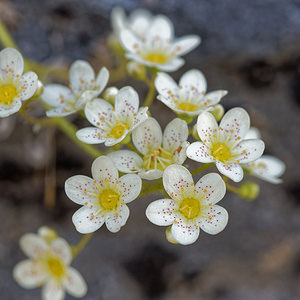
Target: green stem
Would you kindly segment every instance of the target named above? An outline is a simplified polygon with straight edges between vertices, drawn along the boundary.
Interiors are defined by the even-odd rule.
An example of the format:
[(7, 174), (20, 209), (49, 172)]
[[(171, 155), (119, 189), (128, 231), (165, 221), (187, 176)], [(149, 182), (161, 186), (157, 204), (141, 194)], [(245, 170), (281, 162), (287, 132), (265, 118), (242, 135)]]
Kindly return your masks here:
[(152, 80), (148, 83), (149, 82), (145, 82), (148, 84), (149, 88), (148, 93), (146, 97), (145, 101), (143, 105), (144, 106), (150, 107), (154, 99), (155, 93), (156, 95), (156, 91), (155, 87), (154, 82), (156, 75), (156, 73), (153, 73), (153, 75)]
[(191, 172), (192, 175), (194, 175), (202, 171), (207, 169), (208, 168), (212, 165), (212, 163), (208, 163), (192, 171)]
[(226, 186), (227, 190), (228, 190), (237, 194), (239, 194), (239, 192), (238, 188), (235, 187), (231, 185), (226, 182)]
[(18, 113), (28, 122), (34, 125), (47, 126), (54, 126), (56, 125), (56, 121), (53, 119), (44, 118), (42, 119), (38, 119), (30, 116), (25, 113), (22, 108), (21, 108)]
[(4, 48), (6, 47), (10, 47), (18, 49), (18, 48), (16, 44), (9, 33), (6, 27), (0, 18), (0, 41)]
[(82, 251), (93, 235), (93, 233), (88, 233), (90, 234), (85, 234), (80, 241), (76, 246), (72, 246), (71, 248), (72, 252), (72, 255), (73, 259)]

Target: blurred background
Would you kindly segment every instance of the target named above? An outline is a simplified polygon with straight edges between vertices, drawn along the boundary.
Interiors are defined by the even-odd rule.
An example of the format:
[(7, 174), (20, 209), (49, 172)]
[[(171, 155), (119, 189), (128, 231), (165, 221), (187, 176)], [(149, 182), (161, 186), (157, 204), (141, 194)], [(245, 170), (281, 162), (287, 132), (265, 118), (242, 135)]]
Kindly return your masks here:
[[(287, 166), (283, 184), (274, 185), (257, 180), (261, 187), (261, 193), (255, 201), (248, 202), (229, 192), (220, 204), (229, 211), (229, 222), (225, 230), (216, 236), (211, 236), (201, 232), (198, 242), (189, 246), (171, 245), (165, 239), (165, 229), (151, 224), (145, 217), (145, 209), (150, 202), (160, 198), (159, 194), (141, 198), (129, 205), (131, 214), (125, 227), (118, 234), (112, 234), (103, 227), (94, 236), (86, 248), (73, 263), (88, 282), (88, 293), (84, 299), (133, 300), (137, 299), (274, 300), (300, 300), (300, 173), (299, 169), (300, 87), (300, 0), (255, 0), (249, 1), (229, 0), (225, 1), (207, 0), (143, 0), (112, 1), (108, 0), (28, 0), (24, 1), (0, 0), (0, 17), (9, 29), (24, 55), (39, 62), (68, 67), (75, 59), (88, 59), (98, 71), (104, 65), (111, 69), (114, 65), (107, 47), (107, 39), (111, 31), (110, 13), (113, 6), (123, 6), (127, 12), (143, 7), (155, 14), (165, 14), (173, 21), (177, 37), (196, 33), (202, 37), (201, 45), (185, 57), (187, 63), (178, 71), (171, 74), (176, 80), (187, 70), (194, 68), (203, 70), (208, 82), (208, 90), (225, 89), (230, 92), (221, 102), (226, 110), (239, 105), (249, 112), (252, 125), (260, 129), (267, 148), (265, 153), (273, 155), (284, 161)], [(70, 176), (80, 174), (90, 176), (90, 167), (93, 160), (77, 147), (59, 131), (53, 128), (41, 129), (27, 124), (17, 114), (0, 120), (0, 281), (1, 300), (25, 299), (40, 299), (41, 289), (26, 291), (13, 282), (12, 273), (13, 266), (25, 257), (18, 245), (19, 238), (26, 232), (36, 232), (41, 225), (49, 225), (71, 243), (76, 244), (82, 236), (76, 232), (70, 217), (80, 207), (69, 200), (64, 193), (64, 181)], [(163, 127), (176, 116), (160, 102), (155, 101), (151, 111)], [(119, 87), (130, 85), (136, 88), (142, 102), (147, 92), (145, 85), (127, 77), (111, 84)], [(32, 105), (29, 113), (43, 117), (44, 112), (40, 105)], [(81, 118), (71, 118), (77, 126), (84, 127), (85, 123)], [(213, 166), (209, 171), (217, 171)]]

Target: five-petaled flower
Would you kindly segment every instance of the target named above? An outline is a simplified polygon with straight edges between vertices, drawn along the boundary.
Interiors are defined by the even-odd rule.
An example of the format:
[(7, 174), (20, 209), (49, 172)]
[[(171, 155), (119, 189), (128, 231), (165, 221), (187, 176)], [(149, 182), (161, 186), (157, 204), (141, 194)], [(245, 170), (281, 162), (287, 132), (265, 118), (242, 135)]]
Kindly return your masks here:
[(22, 105), (22, 101), (27, 100), (33, 96), (37, 88), (38, 77), (35, 73), (30, 71), (23, 74), (24, 62), (22, 56), (16, 49), (12, 48), (4, 48), (0, 53), (0, 117), (6, 117), (11, 115), (19, 111)]
[(119, 171), (126, 173), (137, 173), (141, 178), (151, 180), (157, 179), (161, 177), (166, 167), (172, 164), (183, 164), (186, 158), (186, 151), (188, 144), (187, 140), (188, 136), (188, 127), (186, 122), (178, 118), (175, 119), (170, 122), (165, 129), (164, 134), (163, 135), (159, 123), (153, 118), (148, 118), (146, 121), (133, 131), (132, 138), (133, 143), (138, 150), (143, 155), (143, 159), (135, 152), (127, 150), (121, 150), (113, 152), (108, 155), (114, 162)]
[(53, 235), (51, 238), (51, 232), (44, 228), (39, 230), (39, 234), (28, 233), (23, 236), (20, 241), (20, 246), (23, 251), (30, 259), (19, 262), (15, 267), (13, 271), (13, 275), (18, 284), (27, 289), (43, 286), (42, 291), (42, 300), (60, 300), (64, 299), (65, 291), (75, 297), (82, 297), (86, 294), (87, 288), (86, 284), (79, 272), (70, 266), (72, 259), (72, 253), (69, 245), (64, 239)]
[(131, 87), (121, 88), (115, 98), (115, 104), (114, 108), (110, 103), (102, 99), (96, 99), (87, 103), (85, 109), (85, 114), (89, 122), (97, 127), (89, 127), (79, 130), (76, 134), (79, 140), (89, 144), (96, 144), (105, 143), (105, 146), (112, 146), (120, 142), (134, 129), (148, 118), (147, 112), (148, 108), (144, 107), (139, 108), (139, 100), (137, 92)]
[(172, 236), (178, 243), (186, 245), (194, 243), (197, 239), (200, 232), (200, 227), (204, 231), (210, 234), (216, 234), (222, 231), (228, 223), (228, 213), (224, 208), (214, 204), (221, 200), (224, 196), (226, 191), (225, 184), (221, 177), (215, 173), (210, 173), (204, 176), (195, 184), (190, 172), (184, 167), (179, 165), (171, 165), (164, 170), (163, 179), (163, 184), (166, 191), (172, 199), (161, 199), (153, 202), (146, 208), (146, 217), (153, 223), (160, 226), (167, 226), (172, 225), (171, 230)]
[(108, 230), (112, 232), (118, 232), (122, 226), (124, 226), (129, 216), (129, 210), (126, 204), (136, 199), (140, 193), (142, 185), (140, 177), (135, 174), (128, 174), (119, 178), (118, 171), (111, 159), (106, 156), (100, 156), (92, 164), (92, 178), (85, 176), (77, 175), (68, 179), (65, 184), (65, 191), (68, 197), (73, 201), (83, 206), (73, 215), (72, 220), (78, 232), (83, 233), (90, 233), (96, 231), (105, 223)]
[(202, 111), (210, 109), (220, 101), (222, 97), (226, 95), (228, 91), (222, 90), (214, 91), (206, 94), (207, 83), (203, 73), (197, 70), (190, 70), (182, 76), (179, 82), (179, 87), (176, 83), (168, 74), (159, 72), (155, 80), (155, 85), (159, 95), (157, 98), (178, 114), (186, 114), (192, 116), (199, 115)]
[(104, 90), (109, 78), (109, 71), (103, 66), (96, 77), (93, 69), (88, 62), (81, 60), (77, 60), (71, 65), (69, 74), (70, 88), (59, 84), (49, 84), (45, 86), (41, 97), (44, 102), (54, 107), (54, 108), (46, 112), (48, 117), (60, 117), (72, 114), (79, 110), (83, 109), (86, 103), (97, 97)]
[(138, 32), (143, 32), (142, 36), (134, 30), (128, 27), (121, 30), (120, 34), (120, 38), (123, 46), (127, 52), (126, 57), (130, 59), (138, 62), (144, 65), (168, 72), (177, 70), (179, 68), (184, 64), (184, 60), (178, 57), (189, 52), (200, 44), (200, 38), (195, 35), (191, 35), (176, 39), (174, 39), (174, 30), (173, 25), (167, 17), (162, 15), (156, 15), (158, 16), (137, 18), (135, 24), (143, 24)]
[(220, 172), (234, 181), (237, 182), (241, 181), (243, 177), (243, 168), (239, 165), (249, 163), (261, 157), (264, 150), (264, 141), (257, 139), (251, 139), (245, 140), (244, 138), (248, 131), (250, 126), (250, 119), (248, 114), (243, 108), (233, 108), (224, 115), (219, 126), (218, 125), (213, 115), (208, 112), (204, 112), (199, 115), (197, 122), (197, 129), (201, 142), (195, 142), (190, 145), (187, 150), (187, 155), (189, 158), (199, 162), (206, 163), (215, 162), (217, 167)]

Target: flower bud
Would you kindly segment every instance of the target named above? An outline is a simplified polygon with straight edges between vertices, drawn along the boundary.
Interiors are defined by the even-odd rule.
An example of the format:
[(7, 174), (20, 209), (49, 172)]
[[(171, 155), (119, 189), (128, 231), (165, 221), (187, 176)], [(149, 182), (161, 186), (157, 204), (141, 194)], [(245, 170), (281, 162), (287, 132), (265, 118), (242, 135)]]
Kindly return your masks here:
[(175, 244), (179, 244), (175, 239), (172, 234), (171, 231), (171, 226), (168, 226), (166, 230), (166, 238), (170, 243)]
[(115, 102), (115, 98), (117, 94), (119, 91), (119, 89), (115, 87), (110, 87), (106, 89), (105, 90), (102, 97), (103, 97), (103, 99), (112, 104), (113, 106)]
[(58, 237), (56, 231), (51, 228), (46, 226), (43, 226), (39, 228), (38, 233), (48, 244), (51, 244), (52, 241)]
[(195, 124), (192, 129), (192, 135), (195, 139), (196, 140), (200, 141), (201, 140), (198, 134), (197, 128), (197, 124)]
[(43, 92), (44, 87), (42, 82), (39, 80), (37, 82), (37, 88), (33, 96), (34, 97), (39, 97)]
[(220, 104), (216, 104), (218, 105), (213, 106), (213, 110), (209, 112), (212, 113), (218, 123), (221, 120), (224, 114), (224, 107)]
[(245, 199), (249, 200), (253, 200), (258, 196), (260, 188), (259, 185), (254, 182), (248, 181), (247, 181), (238, 187), (238, 192), (239, 196)]
[(143, 80), (145, 79), (147, 74), (145, 66), (134, 61), (131, 61), (127, 63), (127, 68), (128, 74), (134, 78), (139, 80)]

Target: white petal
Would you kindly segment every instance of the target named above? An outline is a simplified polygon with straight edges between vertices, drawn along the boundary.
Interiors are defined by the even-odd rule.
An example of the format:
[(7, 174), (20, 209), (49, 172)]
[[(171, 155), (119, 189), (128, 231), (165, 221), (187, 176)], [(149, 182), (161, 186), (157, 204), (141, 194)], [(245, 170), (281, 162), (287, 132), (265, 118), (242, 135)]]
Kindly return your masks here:
[(222, 97), (223, 97), (229, 93), (225, 90), (218, 90), (216, 91), (215, 91), (208, 93), (204, 96), (202, 102), (204, 103), (208, 103), (205, 105), (210, 106), (215, 105), (219, 103)]
[(63, 282), (64, 286), (64, 287), (69, 294), (75, 297), (82, 297), (86, 294), (87, 290), (87, 286), (85, 281), (81, 274), (75, 269), (71, 267), (70, 266), (67, 270), (67, 275)]
[(207, 206), (202, 209), (201, 212), (206, 217), (199, 217), (198, 222), (201, 229), (206, 232), (213, 235), (218, 233), (222, 231), (226, 226), (228, 222), (228, 214), (226, 210), (224, 208), (217, 205), (212, 205), (214, 206)]
[(96, 78), (95, 83), (95, 87), (99, 96), (100, 92), (101, 93), (107, 84), (109, 79), (109, 72), (107, 68), (106, 67), (102, 67), (99, 72)]
[(23, 102), (24, 101), (32, 97), (34, 94), (37, 88), (37, 82), (38, 78), (36, 74), (33, 72), (27, 72), (21, 76), (20, 80), (18, 83), (18, 88), (21, 88), (20, 98)]
[(115, 109), (116, 113), (120, 114), (124, 120), (125, 120), (131, 117), (132, 118), (135, 113), (137, 113), (139, 105), (139, 98), (137, 92), (131, 87), (127, 86), (120, 89), (115, 99)]
[(124, 9), (121, 7), (114, 7), (111, 12), (111, 21), (113, 29), (114, 32), (118, 35), (122, 29), (124, 29), (126, 25), (126, 17)]
[(45, 86), (44, 87), (43, 92), (41, 96), (41, 98), (43, 101), (51, 106), (57, 106), (69, 101), (75, 102), (75, 97), (72, 91), (68, 87), (58, 84), (49, 84)]
[(186, 153), (188, 148), (189, 144), (188, 142), (183, 142), (175, 151), (173, 154), (173, 159), (176, 164), (183, 164), (187, 157)]
[(162, 132), (159, 123), (153, 118), (149, 118), (133, 131), (132, 136), (133, 143), (138, 150), (144, 155), (146, 155), (150, 150), (155, 149), (161, 146), (162, 140)]
[(22, 103), (20, 99), (19, 98), (15, 98), (12, 103), (11, 105), (1, 105), (0, 103), (0, 118), (7, 117), (15, 113), (21, 109)]
[(156, 169), (151, 169), (153, 170), (146, 171), (142, 171), (138, 173), (138, 176), (142, 178), (142, 179), (149, 180), (155, 180), (161, 178), (163, 174), (163, 171)]
[(121, 228), (121, 227), (125, 225), (129, 216), (129, 207), (128, 209), (127, 205), (120, 205), (120, 206), (117, 211), (117, 213), (112, 212), (108, 214), (107, 214), (105, 222), (106, 224), (107, 229), (113, 233), (114, 233), (118, 232)]
[(182, 113), (188, 113), (186, 112), (181, 111), (183, 110), (178, 109), (173, 98), (171, 96), (167, 98), (164, 97), (160, 95), (158, 95), (157, 98), (159, 100), (162, 102), (168, 107), (174, 111), (179, 114)]
[(164, 64), (154, 64), (155, 67), (160, 70), (168, 72), (176, 71), (177, 70), (184, 65), (185, 61), (181, 58), (176, 57)]
[(79, 94), (84, 90), (86, 85), (88, 86), (92, 84), (95, 79), (95, 74), (93, 69), (90, 64), (86, 61), (81, 60), (77, 60), (71, 65), (69, 73), (70, 79), (70, 83), (74, 91)]
[(169, 95), (178, 95), (179, 91), (178, 85), (177, 84), (167, 73), (159, 72), (155, 80), (155, 86), (158, 93), (165, 98), (169, 99), (172, 97)]
[(244, 175), (243, 170), (240, 166), (239, 164), (232, 162), (229, 164), (225, 164), (219, 161), (216, 161), (216, 167), (218, 168), (219, 172), (236, 182), (240, 182), (243, 178)]
[(106, 139), (107, 138), (106, 133), (102, 129), (94, 127), (89, 127), (78, 130), (76, 133), (77, 138), (81, 141), (88, 144), (98, 144), (103, 143)]
[(172, 22), (167, 17), (162, 15), (158, 15), (152, 19), (152, 21), (146, 34), (146, 39), (148, 39), (152, 40), (158, 38), (162, 39), (163, 40), (171, 40), (173, 37), (173, 32), (174, 30)]
[(100, 228), (103, 224), (105, 219), (102, 215), (94, 215), (94, 211), (87, 207), (82, 207), (74, 213), (72, 217), (72, 221), (75, 226), (77, 231), (83, 234), (91, 233), (94, 232)]
[(188, 96), (193, 88), (194, 89), (199, 93), (206, 92), (207, 84), (204, 74), (198, 70), (193, 69), (191, 70), (186, 72), (181, 78), (179, 82), (179, 84), (181, 88), (181, 93), (183, 93), (187, 95)]
[(261, 135), (258, 129), (254, 127), (250, 127), (249, 131), (247, 133), (244, 138), (245, 139), (260, 139), (261, 137)]
[(22, 56), (19, 51), (13, 48), (4, 48), (0, 53), (0, 71), (7, 74), (11, 74), (15, 79), (18, 74), (19, 76), (23, 73), (24, 65), (24, 64)]
[(65, 292), (60, 282), (54, 281), (56, 280), (50, 280), (52, 281), (49, 281), (43, 286), (42, 291), (42, 300), (63, 300), (65, 296)]
[(165, 170), (163, 174), (163, 183), (164, 187), (167, 192), (173, 199), (177, 199), (181, 200), (184, 197), (188, 198), (192, 197), (194, 190), (194, 182), (191, 173), (184, 167), (180, 165), (169, 165)]
[(141, 157), (136, 153), (132, 151), (126, 150), (120, 150), (118, 151), (112, 152), (107, 155), (108, 157), (112, 159), (115, 165), (118, 169), (120, 171), (124, 173), (135, 173), (141, 170), (143, 163), (143, 161)]
[(66, 180), (65, 185), (65, 191), (68, 197), (73, 201), (78, 204), (84, 205), (84, 203), (88, 202), (91, 200), (93, 201), (96, 196), (95, 196), (99, 191), (96, 183), (94, 183), (94, 180), (86, 176), (81, 175), (77, 175), (71, 177)]
[(209, 144), (210, 140), (211, 137), (218, 132), (218, 125), (215, 118), (214, 117), (211, 113), (207, 112), (202, 112), (199, 116), (197, 122), (197, 131), (200, 138), (206, 145)]
[(128, 21), (128, 25), (132, 31), (140, 37), (143, 37), (147, 29), (149, 28), (152, 17), (151, 13), (148, 11), (144, 9), (135, 9), (130, 15)]
[(163, 136), (163, 147), (168, 149), (172, 151), (172, 152), (179, 148), (182, 144), (183, 143), (187, 141), (188, 135), (188, 127), (187, 122), (183, 120), (178, 118), (176, 118), (170, 122), (166, 127)]
[(99, 92), (94, 90), (85, 90), (79, 97), (76, 101), (75, 106), (75, 107), (77, 110), (84, 109), (85, 105), (89, 102), (96, 98), (99, 94)]
[(120, 32), (120, 39), (124, 48), (128, 51), (134, 53), (135, 53), (141, 48), (141, 44), (140, 39), (137, 38), (131, 31), (124, 29)]
[(222, 129), (226, 134), (226, 136), (230, 136), (231, 140), (234, 141), (239, 141), (241, 138), (242, 140), (249, 130), (250, 126), (250, 119), (248, 113), (243, 109), (238, 107), (230, 110), (224, 115), (221, 121), (220, 126)]
[(89, 122), (95, 126), (101, 128), (107, 128), (107, 122), (112, 122), (112, 105), (106, 101), (101, 99), (95, 99), (95, 100), (88, 102), (87, 103), (85, 107), (85, 114)]
[(176, 55), (181, 56), (186, 54), (191, 51), (199, 45), (201, 41), (201, 39), (199, 36), (193, 35), (189, 35), (181, 38), (176, 39), (173, 43), (172, 46), (172, 51), (174, 51)]
[(26, 233), (20, 240), (20, 246), (22, 250), (29, 258), (33, 258), (34, 259), (38, 257), (45, 252), (49, 248), (46, 242), (43, 238), (36, 234), (30, 233)]
[(130, 125), (130, 130), (133, 130), (148, 118), (148, 113), (147, 115), (148, 107), (141, 107), (138, 111), (136, 115), (137, 116), (134, 116), (132, 121)]
[(52, 252), (59, 256), (64, 263), (64, 264), (69, 265), (72, 260), (72, 254), (71, 249), (67, 241), (62, 238), (58, 237), (59, 238), (54, 239), (52, 243), (51, 244), (51, 248)]
[(199, 180), (195, 186), (195, 198), (202, 198), (201, 201), (201, 205), (204, 205), (215, 204), (221, 200), (224, 196), (226, 191), (226, 187), (225, 183), (222, 179), (221, 176), (216, 173), (209, 173), (204, 176)]
[(113, 162), (109, 157), (105, 156), (101, 156), (94, 160), (94, 161), (91, 168), (92, 176), (94, 179), (101, 183), (103, 183), (107, 181), (109, 182), (113, 182), (117, 180), (119, 178), (118, 171)]
[(194, 224), (187, 224), (181, 219), (180, 219), (172, 225), (171, 232), (173, 236), (177, 242), (184, 245), (188, 245), (194, 243), (198, 238), (200, 231), (199, 227)]
[(195, 142), (188, 146), (186, 153), (187, 157), (193, 160), (204, 163), (209, 163), (214, 161), (214, 159), (210, 154), (211, 151), (209, 149), (204, 143), (200, 142)]
[(178, 206), (173, 200), (169, 199), (160, 199), (162, 200), (157, 200), (149, 204), (146, 210), (146, 215), (150, 222), (157, 225), (162, 226), (166, 226), (171, 225), (175, 221), (176, 215), (173, 211), (177, 212)]
[(141, 191), (142, 185), (142, 181), (140, 177), (138, 175), (134, 174), (128, 174), (121, 177), (120, 177), (118, 185), (118, 189), (121, 193), (122, 195), (120, 199), (122, 201), (125, 203), (129, 203), (137, 198)]
[(71, 108), (69, 105), (62, 105), (60, 106), (59, 106), (46, 112), (46, 115), (49, 117), (64, 117), (72, 114), (76, 112), (76, 109)]
[(239, 163), (248, 163), (260, 158), (263, 153), (265, 146), (263, 141), (262, 140), (258, 140), (256, 139), (252, 140), (248, 139), (250, 140), (244, 140), (240, 142), (237, 146), (232, 149), (233, 152), (238, 152), (240, 156), (239, 157)]
[(43, 270), (40, 266), (39, 264), (32, 260), (25, 260), (20, 262), (14, 267), (13, 272), (13, 276), (14, 278), (21, 287), (28, 289), (34, 288), (40, 286), (45, 281), (46, 277), (46, 272), (43, 272)]
[(107, 138), (105, 142), (105, 146), (108, 147), (114, 146), (115, 145), (119, 143), (126, 137), (129, 132), (128, 130), (124, 130), (124, 131), (123, 135), (119, 138), (118, 139), (111, 137)]

